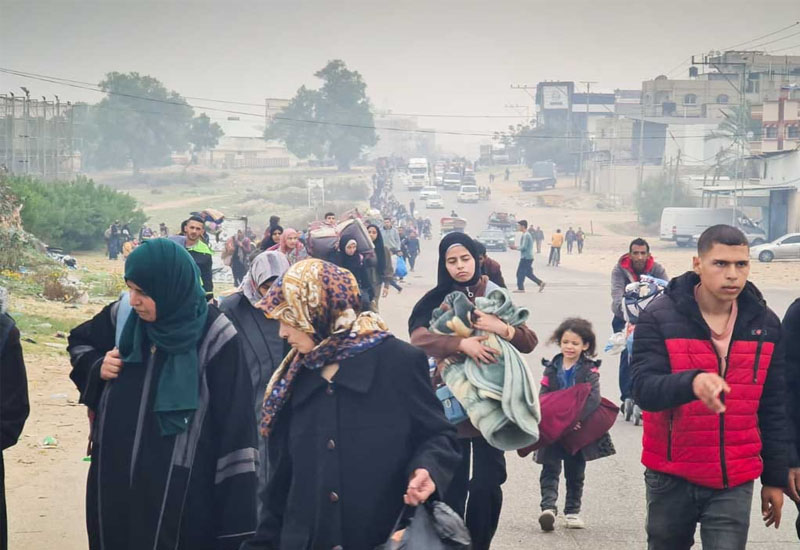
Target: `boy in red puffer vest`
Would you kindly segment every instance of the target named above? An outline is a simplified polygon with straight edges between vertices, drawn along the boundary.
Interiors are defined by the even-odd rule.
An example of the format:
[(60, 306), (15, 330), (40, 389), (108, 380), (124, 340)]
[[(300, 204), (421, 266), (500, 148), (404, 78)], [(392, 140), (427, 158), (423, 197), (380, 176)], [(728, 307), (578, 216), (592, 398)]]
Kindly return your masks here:
[(749, 281), (749, 243), (741, 231), (725, 224), (707, 228), (698, 241), (698, 256), (693, 259), (693, 270), (672, 280), (664, 294), (653, 301), (639, 318), (634, 338), (632, 364), (634, 399), (645, 412), (642, 461), (646, 468), (647, 519), (648, 549), (681, 550), (693, 546), (696, 523), (700, 523), (703, 548), (745, 549), (747, 540), (754, 479), (761, 476), (762, 516), (767, 526), (780, 524), (784, 488), (788, 480), (788, 452), (792, 437), (785, 408), (784, 357), (780, 320), (765, 304), (760, 292)]

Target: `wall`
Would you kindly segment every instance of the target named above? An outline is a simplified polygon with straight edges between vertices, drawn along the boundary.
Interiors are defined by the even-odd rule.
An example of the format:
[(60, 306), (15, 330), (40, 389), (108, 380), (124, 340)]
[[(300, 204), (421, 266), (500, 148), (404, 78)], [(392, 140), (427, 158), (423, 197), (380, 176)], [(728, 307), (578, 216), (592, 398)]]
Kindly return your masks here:
[[(598, 166), (593, 172), (594, 189), (599, 194), (618, 197), (620, 201), (626, 204), (632, 204), (635, 198), (637, 192), (638, 172), (639, 168), (638, 165), (615, 165), (612, 170), (610, 166), (606, 165), (604, 166)], [(644, 166), (644, 170), (643, 179), (645, 180), (652, 176), (660, 175), (662, 172), (662, 167), (658, 166)]]

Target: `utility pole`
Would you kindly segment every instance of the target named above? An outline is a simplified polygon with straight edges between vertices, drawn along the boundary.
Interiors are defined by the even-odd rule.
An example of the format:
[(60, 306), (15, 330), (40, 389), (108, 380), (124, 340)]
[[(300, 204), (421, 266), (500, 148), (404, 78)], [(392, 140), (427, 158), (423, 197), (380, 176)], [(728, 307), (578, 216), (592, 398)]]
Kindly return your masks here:
[[(589, 97), (591, 84), (597, 83), (593, 81), (580, 81), (581, 83), (586, 85), (586, 91), (585, 104), (586, 108), (585, 123), (585, 131), (584, 136), (586, 137), (586, 141), (588, 144), (589, 126)], [(576, 172), (575, 181), (576, 187), (582, 187), (583, 169), (583, 156), (585, 144), (583, 140), (580, 140), (579, 161), (578, 168)]]
[(25, 95), (23, 106), (24, 134), (20, 136), (24, 139), (23, 144), (23, 149), (25, 174), (29, 174), (29, 162), (30, 160), (29, 155), (30, 151), (29, 144), (29, 100), (30, 91), (25, 87), (21, 87)]
[[(644, 96), (640, 100), (641, 111), (640, 115), (639, 128), (638, 153), (638, 164), (637, 187), (637, 199), (641, 196), (643, 182), (644, 160), (644, 154), (643, 150), (645, 125), (645, 111)], [(637, 222), (638, 220), (638, 212), (637, 214)]]
[(10, 145), (11, 162), (10, 169), (12, 174), (16, 174), (16, 145), (17, 137), (15, 128), (16, 112), (16, 99), (13, 92), (9, 92), (10, 96), (11, 115), (9, 119), (10, 123), (10, 136), (11, 140)]
[(739, 180), (744, 190), (744, 171), (745, 141), (747, 137), (746, 123), (748, 115), (746, 112), (746, 85), (747, 65), (746, 61), (739, 62), (725, 61), (724, 65), (737, 65), (741, 66), (739, 87), (729, 79), (726, 73), (722, 71), (717, 63), (710, 61), (707, 56), (703, 56), (703, 61), (695, 61), (694, 54), (691, 59), (692, 65), (707, 65), (716, 68), (717, 70), (739, 94), (740, 99), (738, 112), (736, 118), (736, 133), (734, 137), (738, 146), (737, 151), (736, 174), (733, 189), (733, 204), (732, 225), (736, 227), (738, 203), (737, 188)]
[(60, 116), (60, 103), (59, 96), (55, 94), (55, 125), (56, 133), (54, 158), (55, 156), (55, 179), (59, 180), (60, 164), (60, 138), (61, 134), (60, 129), (62, 128)]

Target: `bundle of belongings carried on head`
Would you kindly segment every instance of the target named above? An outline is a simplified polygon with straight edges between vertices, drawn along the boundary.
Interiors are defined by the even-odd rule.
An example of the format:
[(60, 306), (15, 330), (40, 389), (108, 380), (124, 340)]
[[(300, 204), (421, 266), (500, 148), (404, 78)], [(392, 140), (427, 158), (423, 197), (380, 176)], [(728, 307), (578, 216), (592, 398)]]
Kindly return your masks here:
[(345, 220), (334, 226), (321, 221), (315, 221), (310, 224), (306, 246), (310, 255), (315, 258), (329, 260), (332, 254), (340, 248), (339, 243), (346, 243), (350, 240), (355, 240), (357, 244), (357, 253), (368, 259), (374, 257), (374, 246), (365, 225), (359, 217)]
[(473, 328), (474, 310), (494, 315), (515, 328), (525, 323), (529, 315), (528, 309), (514, 306), (507, 289), (494, 289), (484, 297), (476, 297), (474, 306), (464, 293), (456, 291), (447, 295), (442, 306), (433, 311), (430, 329), (433, 333), (465, 337), (486, 335), (485, 345), (500, 351), (493, 364), (479, 364), (467, 356), (460, 356), (443, 369), (442, 378), (449, 390), (461, 406), (472, 424), (493, 447), (503, 450), (514, 450), (534, 444), (539, 438), (538, 424), (541, 416), (536, 382), (521, 353), (506, 340)]
[(207, 208), (202, 211), (189, 213), (193, 216), (200, 217), (204, 221), (206, 233), (215, 235), (219, 241), (219, 235), (222, 230), (222, 226), (226, 216), (221, 211), (211, 208)]

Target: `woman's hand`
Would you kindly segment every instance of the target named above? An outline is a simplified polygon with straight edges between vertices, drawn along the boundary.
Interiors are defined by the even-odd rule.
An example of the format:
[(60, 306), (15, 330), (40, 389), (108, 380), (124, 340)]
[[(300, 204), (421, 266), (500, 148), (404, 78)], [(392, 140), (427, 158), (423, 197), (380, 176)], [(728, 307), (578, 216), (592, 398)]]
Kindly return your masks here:
[(477, 329), (495, 334), (505, 339), (509, 332), (510, 325), (506, 323), (493, 314), (487, 314), (476, 309), (474, 312), (477, 317), (477, 319), (472, 326)]
[(436, 486), (430, 476), (429, 472), (425, 469), (420, 468), (415, 470), (410, 480), (404, 499), (405, 504), (412, 506), (417, 506), (425, 501), (436, 491)]
[(489, 337), (484, 335), (482, 336), (475, 336), (462, 339), (459, 344), (459, 351), (465, 354), (471, 358), (477, 363), (491, 364), (495, 362), (495, 356), (499, 355), (499, 351), (485, 345), (481, 343)]
[(115, 348), (106, 353), (101, 366), (100, 377), (104, 380), (109, 380), (116, 379), (119, 375), (123, 364), (119, 350)]

